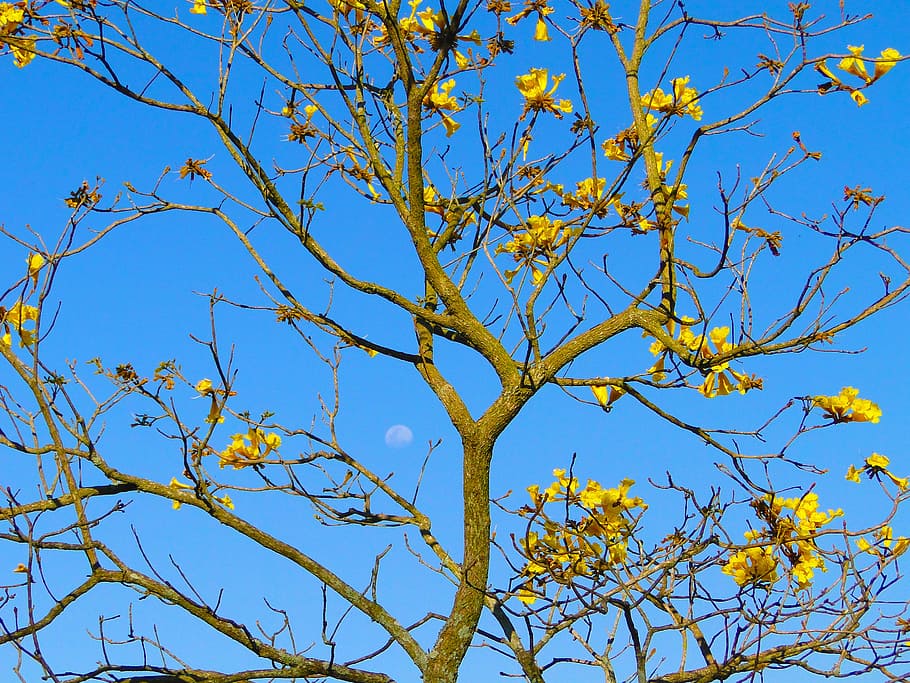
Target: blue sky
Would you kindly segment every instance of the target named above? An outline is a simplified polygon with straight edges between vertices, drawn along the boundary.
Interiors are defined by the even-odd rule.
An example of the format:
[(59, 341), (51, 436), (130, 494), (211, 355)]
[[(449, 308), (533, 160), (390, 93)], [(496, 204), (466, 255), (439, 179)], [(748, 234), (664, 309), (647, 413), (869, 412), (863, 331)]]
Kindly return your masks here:
[[(44, 346), (52, 365), (76, 361), (92, 387), (102, 387), (83, 362), (98, 356), (109, 366), (128, 361), (146, 375), (162, 360), (176, 358), (191, 381), (214, 375), (206, 349), (189, 338), (209, 335), (208, 294), (216, 288), (233, 300), (258, 305), (265, 303), (251, 259), (220, 223), (209, 216), (169, 213), (125, 225), (61, 267), (51, 300), (61, 302), (55, 331)], [(212, 198), (203, 182), (178, 181), (176, 171), (187, 157), (206, 158), (217, 179), (238, 180), (212, 132), (187, 116), (145, 109), (65, 68), (37, 61), (19, 71), (6, 60), (0, 66), (0, 85), (5, 95), (0, 121), (7, 132), (0, 195), (0, 225), (28, 241), (30, 229), (52, 244), (70, 215), (62, 200), (85, 179), (103, 178), (106, 199), (122, 191), (123, 182), (149, 188), (169, 166), (161, 186), (170, 196), (198, 202)], [(823, 160), (802, 167), (776, 189), (774, 199), (794, 213), (822, 214), (840, 199), (844, 186), (863, 185), (889, 198), (876, 214), (876, 226), (905, 222), (910, 136), (905, 125), (910, 66), (903, 63), (869, 91), (870, 103), (860, 109), (845, 95), (785, 97), (756, 118), (761, 137), (733, 134), (710, 140), (694, 160), (687, 177), (692, 208), (687, 234), (705, 240), (720, 238), (711, 222), (717, 176), (755, 175), (771, 154), (786, 149), (795, 129)], [(888, 454), (898, 474), (910, 474), (905, 425), (910, 406), (899, 348), (906, 334), (907, 307), (895, 307), (839, 338), (837, 348), (866, 352), (756, 358), (744, 368), (765, 378), (765, 391), (707, 401), (693, 391), (666, 399), (682, 415), (714, 425), (756, 426), (792, 397), (834, 393), (851, 384), (882, 406), (880, 425), (846, 425), (809, 434), (797, 445), (796, 456), (832, 471), (817, 481), (824, 506), (843, 506), (850, 524), (872, 522), (885, 501), (875, 486), (844, 483), (842, 472), (874, 451)], [(658, 421), (626, 399), (608, 414), (549, 387), (531, 402), (497, 443), (492, 495), (513, 491), (509, 506), (525, 504), (525, 486), (549, 483), (552, 468), (567, 466), (575, 453), (577, 473), (611, 486), (626, 475), (637, 480), (637, 494), (666, 500), (646, 483), (671, 471), (693, 488), (724, 484), (711, 455), (695, 438)], [(445, 542), (458, 547), (459, 444), (456, 434), (412, 367), (350, 348), (343, 353), (338, 431), (346, 449), (408, 488), (414, 486), (429, 445), (436, 442), (419, 498)], [(261, 598), (306, 616), (321, 599), (318, 588), (188, 510), (171, 511), (165, 501), (136, 499), (125, 516), (111, 520), (109, 536), (125, 554), (132, 553), (130, 523), (162, 568), (172, 555), (210, 599), (223, 587), (225, 610), (241, 618), (270, 620)], [(295, 336), (268, 313), (220, 307), (216, 311), (221, 348), (234, 350), (239, 409), (276, 411), (276, 420), (304, 427), (320, 416), (319, 396), (330, 398), (331, 377)], [(320, 527), (304, 500), (236, 493), (237, 511), (345, 568), (341, 572), (356, 585), (366, 585), (375, 552), (395, 543), (381, 589), (403, 623), (418, 619), (428, 608), (444, 613), (450, 596), (441, 578), (420, 572), (400, 542), (401, 530), (379, 530), (367, 543), (357, 530)], [(316, 228), (327, 245), (352, 271), (415, 294), (414, 261), (388, 213), (333, 188)], [(149, 430), (130, 429), (131, 405), (111, 413), (102, 442), (111, 459), (165, 482), (183, 468), (178, 453)], [(268, 260), (319, 311), (331, 294), (321, 273), (287, 234), (266, 223), (253, 232)], [(487, 107), (494, 122), (514, 119), (522, 103), (511, 82), (531, 64), (566, 69), (565, 45), (522, 44), (490, 81)], [(338, 289), (333, 310), (371, 340), (411, 349), (409, 318), (388, 306), (365, 302)], [(698, 86), (719, 80), (721, 67), (752, 66), (756, 52), (751, 45), (693, 37), (680, 54), (678, 66)], [(903, 2), (877, 2), (874, 20), (836, 36), (825, 49), (841, 52), (845, 43), (864, 43), (870, 56), (889, 46), (910, 53), (906, 30), (910, 11)], [(814, 254), (815, 244), (809, 237), (786, 234), (781, 259), (755, 277), (757, 317), (792, 292), (794, 276)], [(460, 349), (444, 349), (439, 361), (476, 414), (495, 396), (493, 372)], [(105, 604), (101, 601), (62, 619), (46, 648), (58, 662), (95, 660), (83, 635)], [(572, 373), (609, 376), (624, 366), (646, 367), (648, 342), (635, 337), (580, 358)], [(582, 54), (595, 103), (606, 111), (616, 97), (615, 69), (594, 50)], [(193, 83), (206, 83), (215, 61), (167, 36), (155, 36), (156, 45), (179, 62)], [(848, 269), (846, 303), (856, 302), (879, 286), (876, 260), (863, 257)], [(180, 621), (150, 601), (132, 601), (136, 624), (159, 624), (165, 636), (183, 638)], [(647, 244), (645, 236), (626, 251), (608, 255), (618, 274), (639, 274)], [(466, 661), (464, 678), (490, 677), (504, 664), (481, 648)], [(644, 523), (655, 537), (673, 526), (679, 510), (653, 504)], [(27, 250), (3, 240), (0, 249), (8, 281), (20, 276)], [(192, 661), (200, 667), (229, 666), (243, 655), (201, 637), (189, 651), (218, 646), (220, 662)], [(263, 158), (285, 159), (278, 125), (266, 120)], [(185, 386), (174, 394), (182, 410), (202, 418), (208, 407)], [(383, 435), (395, 423), (413, 430), (412, 444), (388, 448)], [(337, 638), (358, 641), (376, 633), (352, 615)], [(536, 133), (531, 153), (565, 131), (569, 123), (553, 121)], [(516, 519), (497, 514), (495, 521), (500, 542), (523, 528)], [(247, 75), (237, 96), (238, 110), (247, 107), (261, 86)], [(382, 660), (400, 680), (414, 680), (416, 673), (392, 654)], [(27, 475), (30, 466), (3, 463), (3, 487)], [(23, 560), (18, 549), (1, 544), (0, 571)], [(704, 102), (705, 111), (736, 107), (735, 93)], [(730, 2), (724, 9), (751, 11), (787, 3)], [(459, 144), (449, 154), (470, 164), (477, 144)], [(319, 641), (319, 632), (301, 615), (301, 642)], [(556, 682), (598, 680), (597, 673), (568, 671)], [(603, 123), (605, 135), (627, 124), (623, 113)], [(515, 29), (516, 40), (528, 40), (534, 24), (528, 20)], [(756, 224), (779, 230), (774, 216), (755, 215)], [(0, 670), (13, 665), (14, 652), (0, 649)], [(895, 532), (910, 535), (906, 513), (895, 522)], [(667, 145), (680, 145), (688, 131), (681, 128)], [(693, 14), (716, 3), (685, 3)], [(509, 579), (501, 566), (493, 581), (501, 587)], [(464, 112), (464, 139), (476, 143)], [(126, 620), (126, 602), (114, 602), (112, 608)], [(233, 428), (227, 425), (214, 442), (227, 442)], [(781, 471), (781, 480), (800, 480), (792, 471)], [(62, 578), (71, 565), (50, 568)], [(559, 95), (574, 95), (567, 79)], [(571, 165), (563, 182), (575, 182)], [(837, 2), (817, 4), (836, 12)], [(83, 227), (102, 227), (93, 217)], [(573, 395), (590, 400), (587, 389)]]

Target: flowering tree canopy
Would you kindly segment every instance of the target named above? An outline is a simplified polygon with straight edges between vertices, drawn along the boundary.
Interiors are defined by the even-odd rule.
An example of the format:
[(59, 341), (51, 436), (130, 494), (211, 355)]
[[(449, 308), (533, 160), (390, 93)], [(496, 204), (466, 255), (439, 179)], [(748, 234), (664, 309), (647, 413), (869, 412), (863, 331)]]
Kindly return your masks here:
[[(785, 369), (790, 354), (825, 364), (860, 323), (902, 301), (910, 291), (906, 229), (878, 219), (885, 198), (852, 181), (819, 206), (805, 192), (834, 139), (768, 124), (795, 102), (818, 114), (887, 106), (878, 89), (904, 67), (901, 46), (875, 45), (873, 3), (758, 3), (770, 9), (737, 14), (740, 3), (578, 0), (379, 2), (372, 0), (24, 0), (0, 3), (0, 67), (22, 82), (60, 77), (193, 133), (144, 132), (175, 157), (155, 180), (68, 181), (58, 232), (22, 230), (0, 215), (9, 260), (0, 308), (2, 490), (0, 650), (16, 680), (228, 683), (305, 680), (453, 682), (459, 678), (660, 683), (763, 680), (764, 673), (793, 668), (801, 679), (864, 675), (896, 681), (910, 677), (910, 600), (898, 566), (910, 543), (901, 505), (910, 497), (907, 461), (875, 452), (875, 427), (889, 407), (847, 377), (826, 380)], [(193, 350), (119, 348), (117, 359), (102, 353), (126, 330), (111, 319), (88, 331), (79, 318), (105, 306), (69, 295), (79, 263), (163, 216), (189, 226), (218, 222), (217, 243), (240, 248), (243, 271), (219, 263), (201, 323), (165, 296), (166, 275), (148, 290)], [(373, 452), (343, 411), (352, 394), (376, 409), (402, 399), (433, 415), (425, 457), (392, 466)], [(603, 423), (616, 434), (673, 429), (670, 468), (581, 434)], [(872, 440), (862, 456), (818, 454), (821, 435), (860, 429)], [(171, 252), (193, 251), (186, 279), (218, 256), (187, 229)], [(547, 432), (561, 429), (561, 453), (544, 458), (553, 478), (540, 479), (536, 451)], [(536, 425), (521, 421), (540, 401), (560, 417)], [(866, 490), (862, 511), (840, 501), (847, 486)], [(239, 281), (256, 282), (250, 294), (232, 291)], [(100, 350), (73, 359), (76, 345)]]

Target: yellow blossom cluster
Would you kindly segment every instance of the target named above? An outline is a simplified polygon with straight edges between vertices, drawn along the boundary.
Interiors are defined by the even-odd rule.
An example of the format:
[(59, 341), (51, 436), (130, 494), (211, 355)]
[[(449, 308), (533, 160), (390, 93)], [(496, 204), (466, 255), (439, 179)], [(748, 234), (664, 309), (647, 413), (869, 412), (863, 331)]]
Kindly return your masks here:
[(819, 510), (817, 493), (809, 492), (799, 497), (784, 498), (770, 495), (754, 502), (753, 507), (764, 526), (759, 530), (750, 530), (744, 533), (749, 545), (732, 553), (722, 568), (722, 572), (731, 576), (739, 586), (758, 585), (771, 585), (780, 579), (779, 570), (785, 569), (800, 588), (808, 588), (813, 580), (815, 570), (826, 571), (825, 563), (816, 541), (817, 533), (825, 525), (844, 514), (840, 509)]
[(504, 273), (505, 280), (510, 283), (521, 269), (527, 267), (531, 269), (533, 285), (537, 285), (541, 283), (551, 260), (557, 256), (557, 250), (567, 244), (573, 236), (578, 235), (578, 230), (564, 227), (564, 223), (559, 220), (552, 220), (546, 216), (530, 216), (522, 229), (514, 234), (512, 240), (498, 246), (495, 253), (510, 253), (519, 266)]
[(620, 195), (614, 195), (608, 199), (604, 197), (606, 182), (604, 178), (587, 178), (576, 183), (576, 189), (574, 193), (563, 192), (560, 185), (556, 191), (561, 197), (564, 205), (573, 210), (580, 210), (591, 211), (599, 218), (605, 217), (611, 206), (619, 213), (621, 206), (619, 201)]
[(773, 584), (780, 578), (777, 572), (778, 564), (771, 547), (767, 546), (751, 546), (738, 551), (732, 554), (722, 570), (726, 574), (731, 575), (739, 586), (753, 585)]
[(424, 98), (423, 103), (424, 108), (440, 115), (448, 138), (459, 129), (460, 124), (454, 121), (446, 112), (458, 112), (462, 109), (455, 96), (450, 94), (456, 83), (454, 79), (449, 79), (442, 83), (435, 82)]
[[(729, 367), (729, 361), (715, 363), (711, 362), (718, 356), (727, 355), (735, 350), (735, 346), (727, 340), (731, 329), (726, 326), (713, 328), (707, 336), (693, 332), (692, 327), (693, 319), (683, 316), (677, 341), (693, 354), (692, 363), (706, 368), (704, 379), (698, 391), (708, 398), (728, 395), (735, 391), (744, 394), (750, 389), (762, 389), (762, 380), (754, 375), (746, 375)], [(664, 362), (669, 350), (661, 342), (656, 340), (650, 345), (650, 352), (659, 358), (648, 371), (656, 381), (662, 381), (665, 376)], [(670, 331), (672, 335), (673, 326), (671, 322)]]
[(813, 406), (821, 408), (824, 412), (826, 417), (837, 423), (844, 422), (863, 422), (878, 423), (882, 414), (881, 410), (878, 405), (867, 399), (858, 398), (859, 390), (852, 387), (843, 387), (837, 396), (815, 396), (812, 400)]
[(281, 445), (281, 437), (275, 433), (266, 433), (258, 428), (251, 427), (245, 434), (240, 433), (233, 435), (231, 443), (222, 451), (218, 453), (220, 461), (220, 467), (231, 466), (235, 469), (240, 469), (264, 462), (270, 453), (275, 452)]
[(865, 473), (870, 479), (880, 480), (881, 476), (886, 477), (899, 488), (902, 492), (907, 490), (910, 485), (910, 478), (906, 477), (898, 477), (888, 470), (890, 459), (886, 456), (876, 453), (871, 453), (873, 454), (866, 458), (862, 467), (858, 468), (851, 464), (848, 469), (846, 476), (847, 480), (857, 483), (861, 483), (861, 475)]
[[(640, 147), (640, 141), (638, 132), (634, 125), (632, 125), (617, 133), (614, 137), (606, 139), (601, 145), (605, 155), (608, 159), (616, 161), (628, 161), (631, 157), (631, 155), (637, 153)], [(649, 112), (646, 115), (646, 120), (650, 129), (657, 125), (658, 120), (654, 115)]]
[[(555, 481), (542, 492), (537, 484), (528, 488), (533, 506), (521, 508), (520, 515), (530, 518), (537, 529), (529, 529), (524, 538), (519, 541), (520, 549), (527, 562), (521, 572), (525, 579), (516, 596), (523, 602), (531, 605), (544, 591), (549, 580), (561, 584), (569, 584), (578, 577), (592, 577), (626, 561), (628, 541), (634, 533), (637, 509), (642, 512), (648, 507), (641, 498), (627, 496), (634, 480), (624, 478), (616, 488), (604, 488), (596, 481), (591, 480), (581, 489), (577, 478), (567, 476), (565, 469), (554, 469)], [(581, 512), (580, 518), (558, 521), (547, 515), (546, 506), (553, 503), (563, 513), (570, 510)]]
[(12, 342), (11, 332), (15, 331), (19, 337), (19, 345), (23, 347), (33, 345), (36, 339), (34, 325), (28, 325), (32, 323), (37, 324), (39, 316), (39, 311), (36, 307), (17, 301), (8, 309), (0, 308), (0, 322), (3, 326), (3, 333), (0, 337), (0, 343), (6, 346), (10, 346)]
[(550, 112), (557, 118), (562, 118), (562, 113), (570, 113), (574, 110), (571, 101), (564, 99), (557, 101), (553, 95), (565, 76), (564, 74), (559, 74), (552, 77), (552, 87), (547, 89), (550, 82), (550, 77), (547, 69), (537, 68), (531, 68), (529, 73), (518, 76), (515, 82), (518, 89), (525, 101), (522, 119), (530, 112)]
[[(411, 10), (409, 16), (399, 19), (399, 25), (402, 36), (411, 43), (415, 52), (421, 53), (423, 49), (414, 43), (418, 40), (426, 40), (434, 50), (451, 38), (447, 36), (448, 28), (445, 15), (441, 11), (437, 11), (430, 7), (418, 12), (422, 0), (411, 0), (408, 4)], [(346, 15), (353, 9), (357, 10), (357, 24), (363, 20), (363, 11), (367, 8), (358, 0), (329, 0), (337, 10)], [(372, 39), (373, 46), (383, 48), (391, 43), (386, 27), (381, 24), (375, 24), (375, 34)], [(473, 57), (470, 48), (467, 56), (457, 49), (452, 52), (458, 69), (464, 69), (472, 65)], [(455, 42), (469, 42), (479, 46), (483, 43), (479, 31), (473, 29), (472, 33), (455, 35)]]
[(672, 92), (666, 94), (661, 88), (657, 88), (641, 97), (641, 103), (646, 111), (655, 111), (680, 116), (689, 115), (696, 121), (700, 121), (703, 115), (703, 111), (698, 103), (699, 95), (695, 89), (688, 86), (690, 76), (671, 79)]
[[(833, 73), (824, 60), (816, 64), (815, 69), (830, 80), (819, 86), (819, 92), (823, 94), (831, 90), (847, 91), (859, 107), (867, 103), (868, 99), (862, 91), (871, 85), (891, 70), (903, 57), (895, 48), (887, 48), (881, 52), (879, 58), (868, 58), (863, 56), (864, 46), (856, 46), (848, 45), (849, 56), (841, 59), (838, 65), (838, 69), (861, 79), (863, 84), (857, 87), (844, 83), (842, 79)], [(866, 67), (866, 61), (874, 64), (874, 72), (870, 75)]]
[(35, 55), (34, 49), (36, 41), (34, 37), (20, 36), (24, 18), (24, 3), (0, 2), (0, 50), (8, 46), (13, 56), (15, 64), (18, 68), (22, 68), (31, 62)]

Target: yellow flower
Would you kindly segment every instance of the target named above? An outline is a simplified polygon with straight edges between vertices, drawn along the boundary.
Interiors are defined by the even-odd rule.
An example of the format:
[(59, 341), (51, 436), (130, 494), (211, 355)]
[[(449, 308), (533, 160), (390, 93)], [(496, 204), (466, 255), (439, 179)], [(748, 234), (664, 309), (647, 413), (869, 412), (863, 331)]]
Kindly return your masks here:
[(627, 161), (630, 157), (623, 147), (619, 144), (615, 138), (609, 138), (602, 143), (602, 148), (606, 157), (611, 160), (620, 161)]
[(863, 79), (867, 82), (871, 82), (871, 78), (866, 70), (862, 57), (864, 46), (852, 46), (848, 45), (848, 49), (852, 56), (843, 59), (838, 63), (838, 68), (851, 74)]
[[(527, 488), (533, 504), (535, 522), (543, 531), (530, 530), (518, 542), (527, 561), (521, 573), (530, 579), (523, 585), (530, 605), (535, 585), (543, 587), (535, 593), (539, 597), (545, 594), (545, 583), (551, 579), (566, 585), (576, 577), (589, 576), (626, 561), (629, 541), (635, 529), (635, 517), (631, 513), (636, 507), (643, 511), (648, 508), (641, 498), (627, 496), (634, 480), (624, 478), (616, 488), (604, 489), (597, 481), (589, 480), (583, 489), (579, 490), (577, 478), (566, 476), (566, 469), (557, 469), (552, 472), (556, 479), (542, 495), (537, 485)], [(569, 510), (581, 508), (584, 514), (578, 519), (559, 521), (549, 518), (544, 508), (549, 502), (557, 502), (561, 520)]]
[(879, 58), (875, 62), (874, 73), (872, 79), (874, 81), (878, 79), (892, 69), (903, 56), (894, 48), (887, 48), (881, 52)]
[(711, 398), (728, 395), (734, 390), (734, 386), (724, 371), (728, 369), (727, 363), (713, 367), (710, 371), (699, 388), (699, 392), (707, 398)]
[(190, 8), (189, 12), (195, 14), (204, 15), (207, 13), (206, 8), (206, 4), (205, 0), (193, 0), (193, 7)]
[(578, 234), (577, 230), (565, 228), (561, 220), (551, 221), (548, 216), (529, 216), (523, 231), (517, 233), (510, 242), (498, 246), (495, 253), (511, 253), (515, 261), (523, 264), (517, 268), (504, 273), (505, 281), (510, 284), (522, 267), (531, 267), (533, 285), (537, 285), (542, 282), (550, 260), (556, 255), (558, 249), (567, 244), (572, 237)]
[[(168, 486), (177, 490), (194, 490), (194, 486), (187, 484), (185, 484), (177, 480), (174, 476), (168, 485)], [(172, 508), (177, 511), (182, 506), (181, 502), (177, 500), (172, 500)]]
[(801, 588), (805, 588), (809, 587), (814, 576), (814, 569), (826, 570), (823, 559), (815, 553), (810, 555), (800, 556), (800, 560), (793, 566), (791, 572)]
[(548, 28), (546, 23), (542, 17), (539, 17), (536, 24), (534, 38), (535, 41), (547, 42), (551, 40), (548, 32)]
[(598, 217), (605, 216), (610, 206), (610, 202), (603, 200), (603, 195), (606, 184), (605, 178), (587, 178), (576, 183), (577, 190), (573, 193), (564, 193), (561, 185), (555, 185), (548, 182), (540, 192), (550, 189), (562, 195), (563, 204), (572, 209), (593, 210)]
[[(743, 395), (752, 389), (762, 389), (763, 383), (761, 378), (736, 371), (729, 367), (729, 363), (725, 362), (710, 366), (699, 390), (706, 398), (730, 395), (734, 390)], [(708, 360), (717, 355), (729, 353), (736, 347), (726, 339), (731, 332), (727, 326), (714, 328), (709, 332), (708, 339), (714, 347), (713, 352), (702, 335), (695, 335), (685, 323), (691, 319), (683, 318), (683, 325), (680, 330), (679, 341), (702, 360)]]
[(204, 395), (208, 395), (214, 393), (214, 389), (211, 380), (206, 378), (201, 380), (195, 385), (195, 389), (199, 394)]
[(28, 271), (28, 275), (37, 287), (38, 275), (41, 268), (45, 265), (46, 261), (44, 257), (39, 253), (30, 253), (26, 260)]
[(24, 11), (22, 7), (8, 2), (2, 2), (0, 5), (0, 34), (7, 35), (21, 23), (24, 16)]
[(266, 434), (263, 430), (256, 428), (250, 428), (246, 434), (236, 434), (232, 436), (232, 442), (222, 451), (218, 453), (220, 460), (219, 466), (223, 468), (228, 465), (237, 470), (264, 462), (270, 453), (277, 450), (281, 445), (281, 437), (276, 433)]
[(886, 456), (876, 453), (874, 453), (865, 459), (864, 465), (860, 468), (850, 465), (846, 475), (847, 480), (860, 483), (860, 475), (865, 472), (869, 478), (874, 478), (878, 479), (880, 474), (889, 478), (901, 491), (905, 491), (910, 485), (910, 479), (898, 477), (887, 469), (890, 461)]
[(831, 419), (835, 422), (865, 422), (878, 423), (882, 413), (879, 407), (870, 400), (857, 398), (859, 391), (852, 387), (843, 387), (840, 393), (836, 396), (814, 396), (813, 405), (822, 408), (826, 417)]
[(737, 552), (732, 555), (722, 569), (723, 573), (730, 575), (739, 586), (744, 586), (748, 584), (768, 584), (776, 582), (779, 578), (777, 572), (777, 561), (770, 546), (753, 546)]
[(416, 14), (416, 16), (426, 33), (435, 33), (445, 28), (445, 19), (441, 12), (435, 12), (430, 6), (423, 11)]
[(35, 57), (35, 48), (36, 40), (33, 36), (26, 38), (18, 38), (15, 43), (10, 42), (9, 45), (14, 58), (14, 63), (16, 67), (23, 68), (29, 64)]
[(863, 538), (857, 539), (857, 545), (860, 551), (881, 557), (889, 554), (893, 557), (899, 556), (910, 549), (910, 539), (902, 536), (895, 539), (892, 526), (885, 525), (874, 532), (877, 544), (888, 551), (887, 553), (869, 542)]
[(872, 453), (865, 461), (863, 469), (867, 473), (870, 478), (877, 478), (879, 474), (886, 476), (902, 491), (907, 490), (909, 481), (907, 477), (901, 478), (896, 476), (887, 469), (891, 461), (886, 456), (876, 453)]
[(564, 73), (552, 77), (553, 86), (548, 90), (549, 73), (547, 69), (531, 68), (529, 73), (516, 77), (516, 85), (525, 100), (522, 118), (530, 111), (539, 112), (549, 112), (558, 118), (562, 118), (562, 113), (572, 113), (572, 104), (569, 100), (563, 99), (558, 102), (553, 97), (554, 92), (565, 77)]
[(591, 390), (599, 404), (606, 410), (610, 409), (613, 403), (625, 393), (622, 389), (612, 386), (603, 385), (605, 386), (591, 386)]
[(709, 338), (714, 345), (718, 353), (726, 353), (733, 349), (733, 345), (727, 341), (727, 338), (730, 333), (730, 328), (726, 326), (714, 328), (709, 332)]
[(537, 599), (537, 595), (530, 590), (526, 586), (522, 586), (515, 595), (519, 600), (525, 604), (530, 605), (534, 603)]
[(667, 94), (660, 88), (655, 88), (654, 90), (646, 94), (641, 97), (641, 102), (645, 109), (660, 111), (667, 111), (671, 109), (673, 105), (673, 96)]
[(29, 275), (33, 275), (37, 273), (46, 262), (45, 258), (39, 253), (32, 253), (26, 258)]
[(439, 114), (441, 118), (446, 131), (446, 136), (449, 137), (460, 128), (460, 124), (454, 121), (445, 111), (452, 111), (456, 112), (461, 110), (456, 97), (449, 94), (456, 84), (454, 79), (450, 79), (441, 84), (435, 82), (432, 89), (428, 92), (423, 101), (423, 106), (427, 109)]
[(723, 571), (731, 576), (742, 586), (751, 583), (772, 583), (777, 580), (776, 567), (785, 559), (789, 564), (789, 573), (801, 589), (810, 587), (815, 570), (826, 571), (824, 558), (814, 539), (819, 529), (844, 514), (841, 509), (819, 510), (818, 496), (811, 491), (798, 497), (785, 498), (769, 495), (752, 503), (759, 517), (767, 526), (760, 530), (751, 529), (744, 534), (747, 540), (755, 543), (733, 554), (728, 561)]
[(645, 110), (658, 111), (674, 115), (683, 116), (687, 114), (697, 121), (701, 120), (704, 112), (698, 104), (699, 94), (695, 89), (687, 86), (690, 76), (686, 76), (670, 80), (673, 90), (672, 94), (664, 92), (661, 88), (657, 88), (641, 97), (641, 103)]
[(862, 106), (868, 103), (868, 98), (859, 90), (855, 90), (851, 92), (851, 97), (858, 106)]
[(879, 469), (884, 470), (890, 463), (890, 459), (886, 456), (876, 453), (874, 453), (867, 458), (866, 457), (865, 464), (867, 468), (874, 469)]
[(25, 324), (31, 322), (37, 322), (39, 316), (39, 312), (37, 308), (17, 301), (6, 311), (2, 321), (6, 329), (4, 336), (4, 342), (11, 341), (9, 334), (10, 328), (16, 331), (19, 335), (19, 342), (22, 347), (29, 346), (35, 342), (35, 329), (26, 329)]
[[(863, 85), (856, 87), (846, 84), (830, 70), (825, 62), (821, 62), (815, 65), (815, 69), (831, 80), (819, 86), (819, 91), (822, 95), (832, 89), (850, 92), (850, 96), (858, 106), (864, 106), (869, 100), (862, 91), (887, 73), (904, 57), (894, 48), (886, 48), (876, 60), (862, 57), (863, 46), (847, 46), (851, 56), (843, 58), (838, 64), (838, 68), (863, 80)], [(874, 71), (871, 77), (866, 68), (865, 61), (873, 62), (874, 66)]]
[(560, 468), (553, 469), (553, 475), (557, 479), (548, 488), (545, 492), (548, 496), (548, 503), (558, 499), (556, 497), (562, 495), (569, 492), (574, 493), (578, 487), (578, 480), (574, 477), (566, 477), (566, 469)]
[(671, 80), (674, 92), (675, 107), (682, 109), (696, 121), (700, 121), (703, 115), (703, 111), (697, 103), (699, 96), (695, 88), (687, 87), (690, 77), (688, 76)]

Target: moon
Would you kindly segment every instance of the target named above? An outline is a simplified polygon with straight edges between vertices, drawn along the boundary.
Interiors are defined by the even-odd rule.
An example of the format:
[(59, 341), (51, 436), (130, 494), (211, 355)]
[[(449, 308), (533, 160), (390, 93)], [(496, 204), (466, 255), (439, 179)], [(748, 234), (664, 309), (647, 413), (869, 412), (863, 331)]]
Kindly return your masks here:
[(408, 426), (397, 424), (388, 428), (385, 434), (385, 444), (391, 448), (402, 448), (410, 445), (413, 439), (413, 432)]

